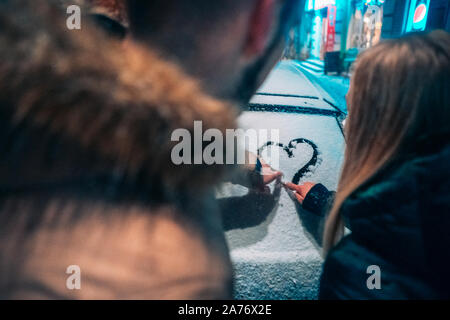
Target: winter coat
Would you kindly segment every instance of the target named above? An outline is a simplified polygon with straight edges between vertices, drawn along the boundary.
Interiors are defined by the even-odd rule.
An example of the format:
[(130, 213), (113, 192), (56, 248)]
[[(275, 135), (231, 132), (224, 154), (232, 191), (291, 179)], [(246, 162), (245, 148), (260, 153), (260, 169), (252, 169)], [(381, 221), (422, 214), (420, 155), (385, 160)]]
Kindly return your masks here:
[[(343, 203), (340, 212), (351, 232), (342, 239), (327, 255), (323, 268), (320, 284), (319, 299), (417, 299), (450, 298), (450, 279), (448, 275), (450, 266), (450, 133), (441, 133), (418, 139), (417, 150), (412, 154), (395, 161), (358, 189)], [(325, 216), (330, 207), (330, 195), (323, 186), (318, 185), (305, 197), (304, 206), (314, 212)], [(381, 282), (377, 283), (378, 274)]]
[[(202, 93), (198, 85), (176, 67), (149, 50), (130, 44), (124, 46), (99, 34), (84, 19), (82, 30), (70, 31), (66, 28), (66, 17), (52, 1), (16, 1), (0, 2), (0, 299), (203, 299), (232, 297), (232, 268), (216, 203), (211, 190), (223, 178), (225, 166), (174, 165), (171, 159), (172, 142), (171, 135), (175, 129), (183, 128), (194, 134), (194, 120), (202, 121), (203, 130), (233, 128), (235, 117), (233, 108)], [(81, 290), (76, 287), (77, 280), (71, 276), (75, 269), (69, 266), (79, 266)]]

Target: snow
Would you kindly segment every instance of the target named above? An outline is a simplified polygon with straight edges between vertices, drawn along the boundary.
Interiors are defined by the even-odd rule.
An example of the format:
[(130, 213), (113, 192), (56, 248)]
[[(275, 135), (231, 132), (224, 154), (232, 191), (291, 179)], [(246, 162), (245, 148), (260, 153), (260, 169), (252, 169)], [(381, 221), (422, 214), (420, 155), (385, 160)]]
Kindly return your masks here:
[(303, 71), (299, 64), (291, 60), (285, 60), (279, 62), (269, 75), (257, 93), (250, 102), (252, 104), (276, 104), (290, 106), (308, 107), (309, 108), (336, 111), (335, 108), (324, 100), (325, 99), (335, 105), (334, 99), (324, 91), (321, 87), (316, 85), (310, 75)]
[(283, 94), (288, 95), (320, 97), (321, 95), (317, 89), (300, 70), (296, 63), (290, 60), (279, 61), (277, 66), (271, 72), (266, 80), (258, 91), (258, 93)]
[[(252, 105), (276, 105), (287, 106), (290, 113), (251, 111), (243, 113), (239, 120), (240, 127), (244, 129), (278, 129), (282, 146), (290, 146), (291, 157), (280, 148), (279, 169), (285, 173), (283, 181), (291, 181), (298, 170), (308, 164), (308, 171), (299, 182), (320, 182), (330, 189), (336, 189), (343, 157), (344, 139), (336, 118), (332, 116), (333, 112), (340, 110), (346, 113), (345, 98), (349, 84), (348, 79), (308, 73), (298, 62), (290, 60), (279, 63), (251, 101)], [(235, 219), (234, 228), (226, 234), (235, 270), (235, 297), (239, 299), (313, 299), (317, 298), (320, 273), (323, 261), (320, 254), (320, 250), (310, 234), (304, 228), (306, 218), (284, 189), (280, 189), (279, 202), (275, 202), (273, 197), (268, 200), (245, 199), (243, 208), (235, 208), (227, 214), (236, 217), (249, 216), (253, 223), (240, 224), (242, 219)], [(248, 189), (236, 185), (226, 184), (217, 192), (219, 197), (241, 197), (248, 194)], [(309, 162), (315, 153), (313, 147), (306, 143), (294, 143), (294, 139), (299, 138), (309, 139), (317, 148), (316, 161)], [(269, 149), (276, 146), (271, 146), (261, 150), (261, 157), (267, 157)], [(259, 146), (265, 145), (266, 141), (259, 141)], [(296, 111), (306, 111), (306, 113), (291, 113)], [(301, 107), (292, 109), (289, 106)]]
[(322, 100), (311, 98), (313, 99), (309, 99), (294, 97), (276, 96), (260, 95), (255, 95), (250, 102), (252, 104), (262, 104), (290, 106), (318, 109), (333, 111), (337, 110), (329, 104)]
[[(322, 73), (320, 74), (309, 70), (300, 65), (300, 69), (303, 74), (311, 81), (315, 84), (321, 94), (326, 95), (334, 100), (330, 101), (342, 111), (342, 112), (347, 113), (347, 108), (346, 95), (348, 92), (350, 84), (350, 79), (346, 77), (343, 77), (335, 75), (326, 75)], [(324, 98), (328, 99), (325, 95)]]
[[(285, 190), (281, 190), (279, 202), (268, 214), (264, 222), (252, 227), (235, 229), (227, 232), (227, 238), (235, 268), (236, 282), (236, 299), (313, 299), (317, 297), (318, 281), (320, 275), (322, 260), (319, 248), (310, 240), (311, 236), (304, 231), (296, 206)], [(244, 112), (239, 120), (240, 127), (257, 129), (278, 129), (280, 134), (280, 142), (287, 146), (292, 139), (305, 138), (315, 143), (319, 151), (318, 162), (312, 167), (308, 176), (303, 178), (301, 182), (309, 181), (322, 183), (330, 189), (336, 189), (340, 168), (343, 158), (344, 138), (335, 118), (331, 116), (266, 112)], [(285, 152), (280, 151), (280, 168), (285, 174), (284, 181), (290, 181), (298, 170), (310, 161), (314, 149), (305, 143), (301, 143), (292, 149), (294, 157), (290, 158)], [(241, 186), (226, 184), (218, 192), (218, 197), (243, 196), (249, 191)], [(234, 212), (231, 214), (251, 214), (244, 207), (242, 212)], [(267, 141), (258, 141), (262, 145)]]

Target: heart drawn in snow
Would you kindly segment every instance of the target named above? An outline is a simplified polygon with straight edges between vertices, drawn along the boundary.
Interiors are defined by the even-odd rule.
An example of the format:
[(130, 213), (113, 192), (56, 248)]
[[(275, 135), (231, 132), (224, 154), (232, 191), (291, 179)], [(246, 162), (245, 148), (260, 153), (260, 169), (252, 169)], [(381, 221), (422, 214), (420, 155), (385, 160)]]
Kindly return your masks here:
[(276, 143), (272, 141), (267, 142), (258, 149), (258, 156), (261, 157), (263, 150), (271, 146), (280, 147), (285, 151), (289, 158), (294, 158), (294, 151), (297, 147), (297, 145), (302, 144), (306, 144), (310, 146), (313, 150), (311, 158), (306, 164), (297, 171), (292, 179), (292, 183), (298, 184), (303, 177), (314, 167), (318, 164), (318, 160), (319, 152), (316, 144), (308, 139), (302, 138), (298, 138), (290, 141), (287, 146), (281, 143)]

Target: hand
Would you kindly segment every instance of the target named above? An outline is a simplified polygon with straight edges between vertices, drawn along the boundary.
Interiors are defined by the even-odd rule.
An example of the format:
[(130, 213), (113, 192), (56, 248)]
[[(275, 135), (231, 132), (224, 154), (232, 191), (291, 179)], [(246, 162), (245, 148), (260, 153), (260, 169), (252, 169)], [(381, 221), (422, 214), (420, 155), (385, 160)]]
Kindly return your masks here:
[[(247, 169), (251, 177), (249, 183), (249, 188), (261, 192), (267, 189), (267, 185), (278, 179), (282, 179), (283, 173), (275, 170), (260, 157), (252, 152), (246, 151), (247, 161), (253, 164), (245, 166)], [(260, 171), (255, 171), (256, 164), (259, 159), (261, 166)]]
[(270, 167), (263, 159), (259, 157), (262, 166), (261, 173), (263, 180), (263, 184), (266, 185), (272, 182), (277, 179), (279, 179), (283, 176), (283, 172), (277, 171)]
[(296, 198), (299, 202), (302, 205), (305, 198), (311, 189), (316, 185), (315, 183), (307, 182), (301, 185), (297, 185), (289, 182), (289, 183), (284, 184), (286, 188), (287, 188), (293, 191)]

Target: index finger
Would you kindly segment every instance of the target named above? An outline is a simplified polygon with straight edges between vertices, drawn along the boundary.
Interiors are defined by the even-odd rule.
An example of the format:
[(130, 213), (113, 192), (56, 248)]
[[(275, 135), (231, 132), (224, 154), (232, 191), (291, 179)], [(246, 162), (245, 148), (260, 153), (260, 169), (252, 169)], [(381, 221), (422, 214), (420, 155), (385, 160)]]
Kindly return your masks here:
[(297, 185), (290, 182), (286, 183), (285, 182), (285, 186), (291, 190), (296, 191), (300, 191), (300, 186)]

